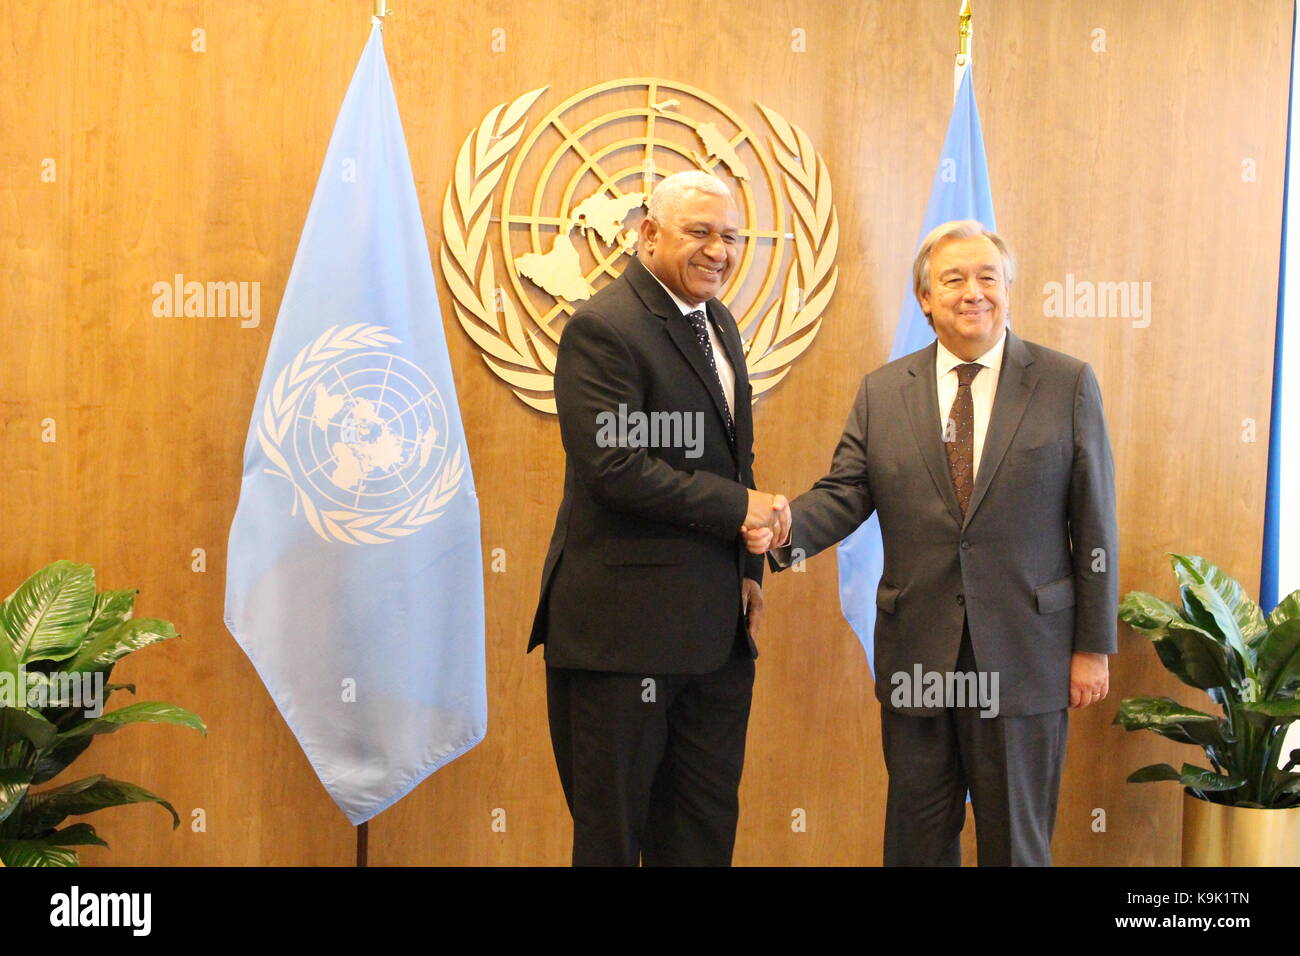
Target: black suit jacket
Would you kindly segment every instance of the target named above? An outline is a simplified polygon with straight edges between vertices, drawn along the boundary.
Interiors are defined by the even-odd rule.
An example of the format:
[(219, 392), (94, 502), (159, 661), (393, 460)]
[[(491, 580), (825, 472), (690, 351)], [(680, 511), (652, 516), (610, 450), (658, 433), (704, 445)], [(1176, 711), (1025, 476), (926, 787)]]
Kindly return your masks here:
[(893, 702), (894, 675), (953, 671), (966, 621), (979, 669), (999, 674), (1000, 713), (1010, 716), (1034, 714), (1068, 707), (1071, 654), (1076, 651), (1115, 653), (1119, 569), (1114, 470), (1099, 388), (1091, 367), (1076, 358), (1020, 339), (1008, 329), (1002, 366), (972, 496), (964, 517), (955, 495), (943, 445), (933, 343), (865, 376), (827, 475), (793, 502), (792, 546), (771, 552), (776, 567), (788, 565), (796, 548), (809, 557), (845, 538), (875, 511), (880, 518), (885, 564), (877, 595), (876, 692), (882, 706), (908, 714), (925, 711)]
[[(637, 259), (621, 275), (578, 308), (561, 335), (554, 378), (559, 424), (566, 457), (564, 492), (542, 576), (541, 592), (528, 647), (544, 644), (549, 666), (630, 673), (706, 673), (721, 667), (739, 642), (757, 656), (742, 612), (742, 576), (761, 580), (762, 560), (747, 553), (739, 530), (748, 511), (748, 488), (753, 488), (751, 395), (740, 335), (731, 313), (716, 298), (706, 303), (735, 373), (735, 445), (726, 434), (724, 399), (695, 334), (666, 291)], [(608, 447), (608, 416), (618, 416), (622, 405), (626, 414), (678, 413), (703, 426), (699, 457), (688, 447)]]

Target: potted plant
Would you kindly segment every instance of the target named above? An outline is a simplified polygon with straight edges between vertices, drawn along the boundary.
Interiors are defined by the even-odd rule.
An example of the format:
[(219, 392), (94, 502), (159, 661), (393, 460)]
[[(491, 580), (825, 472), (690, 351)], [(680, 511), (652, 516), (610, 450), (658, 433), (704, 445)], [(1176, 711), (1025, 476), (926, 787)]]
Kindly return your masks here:
[(1170, 555), (1180, 591), (1181, 607), (1143, 592), (1130, 592), (1120, 604), (1120, 619), (1151, 639), (1163, 665), (1184, 683), (1205, 691), (1222, 712), (1222, 716), (1187, 707), (1169, 697), (1125, 699), (1114, 722), (1128, 730), (1148, 729), (1170, 739), (1202, 748), (1211, 767), (1184, 763), (1181, 770), (1167, 764), (1149, 765), (1129, 775), (1128, 782), (1175, 780), (1185, 787), (1183, 865), (1297, 865), (1300, 855), (1300, 748), (1283, 757), (1287, 728), (1300, 714), (1300, 590), (1286, 597), (1266, 616), (1235, 580), (1200, 556)]
[(0, 861), (6, 866), (78, 866), (77, 845), (108, 845), (84, 821), (61, 827), (68, 816), (80, 816), (106, 807), (143, 802), (157, 803), (171, 813), (174, 830), (180, 823), (175, 809), (159, 796), (132, 784), (96, 775), (38, 792), (31, 788), (54, 778), (90, 746), (95, 737), (133, 723), (171, 723), (207, 732), (199, 716), (167, 702), (141, 702), (105, 712), (102, 707), (114, 691), (136, 692), (133, 685), (107, 683), (116, 663), (134, 650), (178, 636), (172, 624), (158, 619), (132, 619), (136, 590), (97, 591), (92, 567), (59, 560), (32, 575), (0, 604)]

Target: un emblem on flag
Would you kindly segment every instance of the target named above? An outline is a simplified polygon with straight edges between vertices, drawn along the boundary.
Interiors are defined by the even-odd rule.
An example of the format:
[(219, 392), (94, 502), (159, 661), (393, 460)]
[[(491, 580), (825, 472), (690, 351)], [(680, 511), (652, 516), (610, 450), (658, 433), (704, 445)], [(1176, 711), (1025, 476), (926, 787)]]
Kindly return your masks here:
[(742, 257), (721, 297), (737, 319), (755, 398), (780, 383), (815, 338), (837, 281), (838, 224), (827, 167), (806, 133), (769, 108), (757, 105), (771, 132), (764, 140), (735, 112), (700, 89), (658, 78), (625, 78), (593, 86), (568, 97), (530, 128), (525, 116), (548, 88), (536, 89), (492, 109), (462, 143), (443, 203), (441, 265), (461, 326), (480, 349), (486, 365), (529, 407), (554, 415), (553, 375), (557, 347), (564, 324), (580, 303), (618, 275), (635, 249), (637, 224), (657, 180), (693, 168), (719, 175), (731, 188), (741, 216)]
[(387, 348), (400, 342), (381, 325), (332, 326), (305, 348), (278, 374), (257, 426), (258, 441), (274, 466), (266, 472), (287, 479), (294, 488), (294, 515), (300, 506), (308, 523), (323, 539), (353, 544), (381, 544), (415, 532), (437, 518), (456, 493), (464, 470), (462, 449), (449, 453), (447, 412), (435, 383), (423, 369)]

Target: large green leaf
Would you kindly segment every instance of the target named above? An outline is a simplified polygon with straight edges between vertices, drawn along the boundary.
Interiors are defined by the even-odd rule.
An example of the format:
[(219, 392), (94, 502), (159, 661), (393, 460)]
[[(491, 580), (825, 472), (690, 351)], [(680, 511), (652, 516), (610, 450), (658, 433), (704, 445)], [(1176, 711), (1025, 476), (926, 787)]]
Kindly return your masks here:
[(60, 787), (27, 796), (23, 823), (24, 835), (33, 835), (56, 826), (68, 816), (82, 815), (108, 807), (145, 802), (157, 803), (172, 815), (174, 829), (180, 825), (179, 817), (173, 806), (165, 800), (138, 786), (99, 775), (95, 775)]
[(1119, 618), (1136, 629), (1148, 631), (1165, 629), (1171, 621), (1184, 619), (1179, 607), (1146, 592), (1133, 591), (1126, 595), (1119, 605)]
[(1240, 683), (1246, 672), (1246, 653), (1243, 649), (1244, 641), (1232, 618), (1225, 614), (1217, 618), (1206, 606), (1207, 600), (1212, 607), (1216, 603), (1213, 593), (1206, 585), (1194, 583), (1180, 587), (1186, 618), (1199, 629), (1209, 634), (1228, 651), (1228, 658), (1236, 683)]
[(1256, 603), (1247, 596), (1237, 581), (1201, 557), (1173, 554), (1171, 558), (1174, 571), (1180, 582), (1183, 598), (1191, 619), (1204, 629), (1219, 633), (1248, 665), (1251, 659), (1246, 644), (1266, 630), (1266, 624), (1262, 612)]
[(76, 851), (41, 840), (29, 839), (0, 839), (0, 861), (7, 867), (79, 867), (79, 860)]
[(94, 736), (83, 736), (64, 741), (58, 741), (48, 750), (39, 756), (34, 767), (33, 785), (45, 783), (57, 776), (81, 755), (94, 741)]
[(1179, 618), (1172, 621), (1166, 629), (1147, 632), (1164, 666), (1173, 674), (1188, 685), (1202, 689), (1221, 687), (1236, 688), (1239, 682), (1240, 667), (1234, 667), (1232, 651), (1202, 629)]
[(1300, 590), (1296, 590), (1282, 599), (1274, 609), (1269, 614), (1267, 620), (1269, 627), (1273, 628), (1287, 620), (1300, 619)]
[(1241, 667), (1235, 665), (1232, 652), (1210, 633), (1188, 621), (1177, 606), (1145, 592), (1130, 592), (1120, 604), (1119, 615), (1122, 620), (1151, 639), (1164, 666), (1183, 682), (1200, 689), (1235, 686)]
[(1269, 630), (1265, 636), (1257, 645), (1257, 666), (1261, 687), (1261, 699), (1266, 701), (1280, 697), (1293, 697), (1300, 686), (1300, 618), (1292, 618), (1281, 621)]
[(93, 635), (116, 626), (131, 618), (138, 590), (109, 590), (97, 594), (88, 627), (88, 634)]
[(1149, 765), (1134, 772), (1127, 778), (1127, 782), (1151, 782), (1171, 780), (1193, 789), (1204, 791), (1222, 791), (1240, 788), (1246, 782), (1236, 775), (1221, 775), (1209, 770), (1184, 763), (1181, 772), (1168, 764)]
[(133, 723), (165, 723), (189, 727), (206, 734), (207, 728), (197, 715), (181, 707), (166, 702), (146, 701), (133, 704), (82, 722), (61, 734), (59, 738), (66, 740), (78, 737), (114, 732), (123, 726)]
[(29, 789), (33, 774), (30, 769), (10, 768), (0, 768), (0, 822), (6, 820), (21, 804)]
[(155, 619), (133, 619), (117, 625), (87, 640), (65, 668), (70, 673), (106, 670), (127, 654), (149, 645), (178, 636), (174, 626), (166, 621)]
[(1155, 698), (1136, 698), (1123, 700), (1113, 722), (1129, 731), (1147, 729), (1178, 742), (1203, 746), (1225, 747), (1232, 739), (1227, 722), (1221, 718), (1189, 708), (1168, 697)]
[(98, 836), (92, 825), (84, 822), (80, 822), (61, 829), (45, 838), (47, 843), (58, 846), (95, 845), (109, 847), (108, 843)]
[(74, 655), (84, 639), (86, 626), (94, 606), (95, 595), (94, 570), (88, 565), (78, 565), (68, 561), (58, 561), (37, 572), (20, 585), (0, 612), (4, 618), (4, 627), (9, 635), (15, 655), (20, 663), (42, 660), (63, 660)]
[(7, 733), (15, 733), (26, 739), (38, 750), (48, 747), (55, 741), (59, 730), (37, 711), (26, 707), (2, 707), (0, 711), (0, 728), (4, 728)]
[[(1218, 595), (1224, 606), (1232, 615), (1242, 636), (1247, 640), (1253, 640), (1266, 631), (1268, 625), (1260, 607), (1247, 594), (1238, 581), (1207, 560), (1199, 556), (1173, 555), (1175, 572), (1183, 584), (1193, 579), (1206, 584)], [(1185, 579), (1180, 569), (1187, 574)]]

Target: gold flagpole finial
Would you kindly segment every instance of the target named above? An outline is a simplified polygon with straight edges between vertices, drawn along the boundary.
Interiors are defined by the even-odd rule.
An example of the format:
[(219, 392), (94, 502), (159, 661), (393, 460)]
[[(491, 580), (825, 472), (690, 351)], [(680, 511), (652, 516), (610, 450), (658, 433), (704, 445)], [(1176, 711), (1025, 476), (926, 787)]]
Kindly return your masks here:
[(956, 62), (959, 67), (967, 66), (970, 62), (971, 57), (972, 25), (972, 14), (970, 0), (962, 0), (959, 16), (959, 29), (958, 50), (956, 56)]
[(374, 0), (374, 16), (381, 18), (388, 15), (389, 11), (386, 6), (386, 0)]

